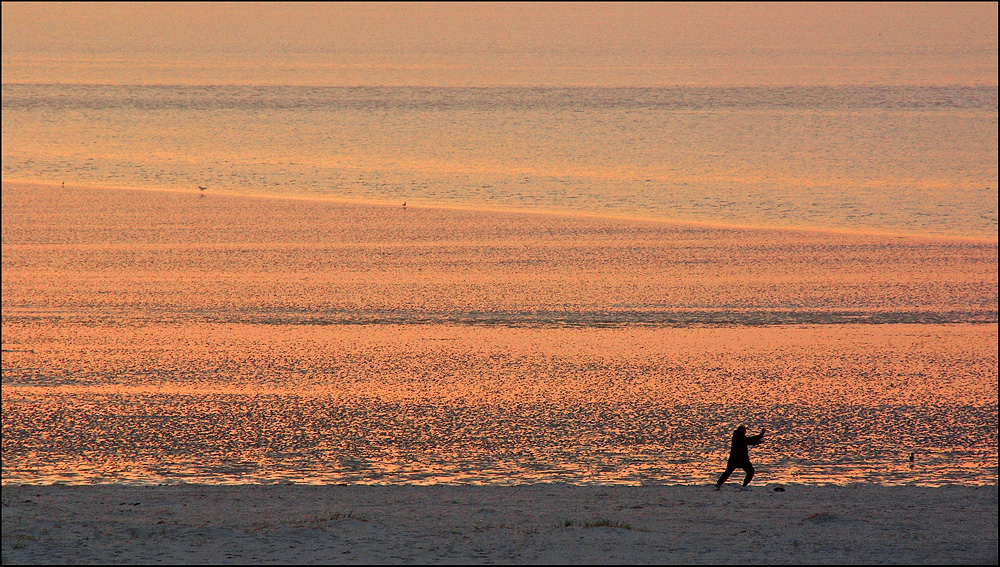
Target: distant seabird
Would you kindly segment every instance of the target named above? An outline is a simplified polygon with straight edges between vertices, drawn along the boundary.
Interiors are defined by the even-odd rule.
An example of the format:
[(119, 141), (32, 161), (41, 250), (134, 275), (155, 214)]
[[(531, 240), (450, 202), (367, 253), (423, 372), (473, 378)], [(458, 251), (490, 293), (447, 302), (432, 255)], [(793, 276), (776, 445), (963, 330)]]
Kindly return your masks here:
[(204, 186), (198, 186), (198, 189), (202, 190), (200, 191), (205, 191), (207, 188)]

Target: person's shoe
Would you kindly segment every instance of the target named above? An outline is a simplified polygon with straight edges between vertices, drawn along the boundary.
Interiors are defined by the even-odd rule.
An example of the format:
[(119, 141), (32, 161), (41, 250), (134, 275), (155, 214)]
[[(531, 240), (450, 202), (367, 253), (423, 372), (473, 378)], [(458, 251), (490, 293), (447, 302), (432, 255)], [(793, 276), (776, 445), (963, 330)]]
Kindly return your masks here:
[(715, 485), (714, 491), (720, 491), (721, 489), (721, 485)]
[(748, 486), (741, 486), (740, 489), (742, 491), (752, 491), (752, 488)]

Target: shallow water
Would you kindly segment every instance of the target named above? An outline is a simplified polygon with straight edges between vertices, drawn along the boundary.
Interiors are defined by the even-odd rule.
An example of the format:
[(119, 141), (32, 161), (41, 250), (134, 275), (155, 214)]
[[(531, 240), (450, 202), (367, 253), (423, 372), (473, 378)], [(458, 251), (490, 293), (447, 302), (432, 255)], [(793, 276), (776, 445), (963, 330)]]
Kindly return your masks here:
[(706, 5), (346, 5), (45, 6), (4, 3), (2, 112), (3, 242), (3, 482), (416, 483), (706, 483), (722, 470), (730, 430), (741, 423), (770, 430), (766, 443), (753, 451), (760, 482), (997, 483), (997, 89), (996, 6), (713, 7)]
[(768, 428), (767, 442), (752, 451), (761, 482), (989, 484), (997, 480), (997, 247), (995, 242), (800, 231), (753, 230), (531, 214), (496, 213), (170, 192), (5, 184), (3, 194), (3, 482), (416, 483), (708, 483), (722, 471), (733, 427)]

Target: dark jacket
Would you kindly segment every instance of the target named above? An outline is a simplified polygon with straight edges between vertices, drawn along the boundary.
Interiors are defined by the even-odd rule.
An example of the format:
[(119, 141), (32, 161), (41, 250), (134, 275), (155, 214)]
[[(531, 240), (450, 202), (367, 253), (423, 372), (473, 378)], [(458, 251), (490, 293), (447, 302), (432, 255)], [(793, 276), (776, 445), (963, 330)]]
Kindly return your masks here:
[(755, 436), (747, 437), (743, 431), (738, 429), (733, 432), (731, 446), (731, 450), (729, 460), (730, 463), (738, 465), (749, 464), (748, 446), (755, 446), (759, 444), (763, 437), (763, 433)]

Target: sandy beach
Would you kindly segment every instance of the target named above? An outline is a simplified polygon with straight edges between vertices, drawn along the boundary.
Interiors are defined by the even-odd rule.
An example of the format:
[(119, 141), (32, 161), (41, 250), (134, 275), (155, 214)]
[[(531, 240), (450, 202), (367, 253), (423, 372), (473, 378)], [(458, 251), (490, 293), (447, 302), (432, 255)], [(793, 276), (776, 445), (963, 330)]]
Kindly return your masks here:
[(700, 486), (575, 486), (554, 484), (517, 486), (215, 486), (193, 485), (141, 487), (111, 486), (4, 486), (3, 491), (3, 564), (72, 563), (560, 563), (766, 563), (997, 564), (997, 487), (784, 486), (785, 492), (774, 492), (774, 484), (743, 493), (731, 485), (719, 492)]

